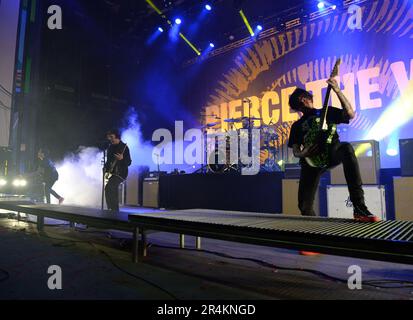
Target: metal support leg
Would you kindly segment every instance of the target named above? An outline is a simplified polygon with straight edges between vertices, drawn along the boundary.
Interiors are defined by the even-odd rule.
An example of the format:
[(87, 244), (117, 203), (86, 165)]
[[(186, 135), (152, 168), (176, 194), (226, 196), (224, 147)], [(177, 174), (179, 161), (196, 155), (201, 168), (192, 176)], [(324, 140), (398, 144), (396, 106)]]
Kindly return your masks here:
[(201, 250), (201, 237), (196, 237), (196, 248), (197, 250)]
[(37, 218), (37, 229), (39, 232), (43, 231), (44, 225), (44, 216), (40, 215), (38, 215)]
[(70, 224), (70, 228), (75, 228), (75, 222), (72, 222), (71, 220)]
[(139, 262), (139, 238), (140, 230), (137, 226), (134, 230), (133, 235), (133, 250), (132, 254), (133, 258), (133, 262), (135, 263)]
[(179, 237), (179, 245), (181, 249), (185, 248), (185, 236), (184, 234), (180, 234)]
[(20, 212), (17, 212), (17, 219), (19, 223), (21, 221), (21, 217)]
[(146, 233), (143, 229), (141, 232), (141, 253), (142, 257), (146, 257), (147, 255), (147, 240)]
[(132, 251), (133, 258), (133, 262), (136, 263), (140, 262), (147, 254), (146, 243), (146, 235), (143, 229), (138, 227), (134, 229), (133, 236), (133, 253)]

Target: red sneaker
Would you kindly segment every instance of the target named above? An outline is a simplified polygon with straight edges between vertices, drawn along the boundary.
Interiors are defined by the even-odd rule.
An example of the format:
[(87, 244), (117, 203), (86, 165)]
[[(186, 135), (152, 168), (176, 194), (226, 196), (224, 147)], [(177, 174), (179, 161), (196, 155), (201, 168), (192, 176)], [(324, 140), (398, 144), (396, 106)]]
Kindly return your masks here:
[(315, 256), (320, 255), (320, 253), (308, 251), (299, 251), (300, 255), (309, 256)]
[(356, 221), (365, 222), (377, 222), (382, 220), (378, 217), (374, 215), (366, 208), (362, 209), (357, 207), (354, 207), (354, 215), (353, 213), (354, 218)]

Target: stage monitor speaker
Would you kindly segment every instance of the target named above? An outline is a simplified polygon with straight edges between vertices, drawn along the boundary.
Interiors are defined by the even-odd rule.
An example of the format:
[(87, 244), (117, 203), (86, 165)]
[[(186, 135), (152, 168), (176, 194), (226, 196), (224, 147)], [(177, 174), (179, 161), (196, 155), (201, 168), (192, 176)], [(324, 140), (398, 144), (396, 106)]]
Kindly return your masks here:
[(157, 178), (145, 178), (143, 184), (143, 207), (155, 208), (159, 208), (159, 179)]
[[(298, 207), (298, 195), (299, 179), (282, 179), (282, 200), (283, 214), (290, 215), (302, 215)], [(314, 205), (314, 210), (316, 215), (320, 216), (319, 193), (318, 189), (315, 196)]]
[(413, 139), (400, 139), (399, 142), (400, 159), (401, 171), (401, 175), (404, 176), (413, 176), (413, 160), (412, 162), (413, 156)]
[[(353, 219), (353, 205), (350, 199), (348, 187), (343, 185), (327, 185), (327, 209), (328, 217), (333, 218)], [(363, 187), (366, 204), (370, 211), (372, 212), (383, 220), (386, 220), (385, 187), (380, 185), (367, 185)]]
[(412, 198), (413, 190), (413, 177), (393, 177), (394, 192), (395, 214), (395, 220), (406, 220), (413, 221), (413, 196)]
[[(359, 141), (351, 142), (351, 144), (355, 150), (359, 165), (363, 184), (369, 184), (376, 185), (380, 183), (380, 156), (379, 143), (374, 140), (368, 140), (366, 141)], [(344, 174), (343, 165), (341, 164), (331, 170), (331, 185), (340, 185), (347, 184)]]

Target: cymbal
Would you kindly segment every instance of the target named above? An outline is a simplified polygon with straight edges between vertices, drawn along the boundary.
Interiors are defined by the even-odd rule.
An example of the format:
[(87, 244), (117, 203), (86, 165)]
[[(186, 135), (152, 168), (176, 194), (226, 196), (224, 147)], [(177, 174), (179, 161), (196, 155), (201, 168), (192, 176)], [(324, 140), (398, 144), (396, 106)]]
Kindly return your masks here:
[(239, 123), (245, 120), (251, 121), (262, 120), (262, 118), (250, 117), (252, 118), (246, 117), (241, 117), (239, 118), (233, 118), (225, 119), (224, 121), (228, 123)]
[(224, 122), (229, 123), (237, 123), (242, 122), (242, 118), (228, 118), (230, 119), (225, 119)]
[(219, 122), (215, 122), (213, 123), (209, 123), (201, 127), (201, 129), (210, 128), (211, 128), (221, 123)]
[(279, 148), (272, 146), (265, 145), (263, 146), (259, 149), (264, 150), (271, 152), (275, 152), (278, 151)]

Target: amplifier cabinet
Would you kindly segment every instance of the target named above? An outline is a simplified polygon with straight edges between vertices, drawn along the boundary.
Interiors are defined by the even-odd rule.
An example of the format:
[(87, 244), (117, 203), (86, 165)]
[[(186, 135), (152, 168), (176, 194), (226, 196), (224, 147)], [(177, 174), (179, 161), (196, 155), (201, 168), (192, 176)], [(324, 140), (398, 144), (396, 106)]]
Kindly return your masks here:
[[(328, 217), (335, 218), (346, 218), (353, 219), (353, 205), (350, 198), (347, 185), (327, 185), (327, 199)], [(386, 220), (385, 190), (384, 186), (378, 185), (365, 185), (363, 187), (366, 205), (372, 213), (384, 220)]]
[[(380, 156), (379, 143), (374, 140), (367, 140), (365, 141), (356, 141), (351, 143), (356, 153), (360, 169), (362, 180), (364, 184), (369, 184), (376, 185), (380, 183)], [(340, 185), (347, 184), (344, 174), (343, 165), (341, 164), (331, 170), (331, 185)]]
[[(299, 179), (282, 179), (282, 200), (283, 214), (290, 215), (302, 215), (298, 207), (298, 197)], [(315, 196), (314, 205), (314, 210), (317, 216), (320, 216), (319, 193), (318, 189)]]
[(401, 175), (404, 176), (413, 176), (413, 160), (412, 162), (413, 156), (413, 139), (400, 139), (399, 142), (400, 159), (401, 171)]
[(145, 178), (143, 184), (143, 207), (155, 208), (159, 208), (159, 179), (157, 178)]
[(396, 220), (408, 220), (413, 221), (413, 177), (393, 177), (394, 193), (395, 212), (395, 216)]

